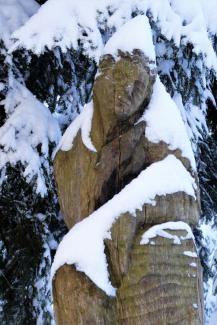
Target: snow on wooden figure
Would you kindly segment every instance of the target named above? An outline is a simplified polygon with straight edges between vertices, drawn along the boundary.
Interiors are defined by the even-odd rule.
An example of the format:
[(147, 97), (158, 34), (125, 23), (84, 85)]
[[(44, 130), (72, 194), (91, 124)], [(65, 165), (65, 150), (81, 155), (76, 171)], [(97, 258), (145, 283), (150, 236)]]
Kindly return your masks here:
[[(167, 101), (155, 105), (154, 110), (158, 111), (169, 103), (169, 109), (175, 117), (173, 121), (175, 125), (167, 130), (167, 120), (161, 121), (157, 128), (153, 117), (149, 118), (150, 124), (141, 120), (144, 110), (148, 113), (155, 98), (150, 101), (153, 85), (155, 80), (142, 52), (120, 53), (118, 61), (111, 56), (105, 55), (100, 62), (100, 70), (95, 80), (93, 91), (93, 112), (91, 130), (88, 116), (88, 138), (98, 151), (94, 152), (82, 134), (83, 114), (87, 114), (86, 108), (66, 132), (54, 161), (55, 174), (58, 187), (60, 201), (65, 220), (70, 230), (59, 245), (52, 268), (54, 300), (56, 317), (59, 324), (83, 324), (88, 320), (95, 324), (166, 324), (184, 321), (188, 324), (203, 324), (200, 287), (201, 283), (201, 272), (198, 258), (196, 268), (191, 268), (189, 260), (182, 252), (187, 251), (194, 252), (195, 248), (192, 232), (188, 223), (196, 225), (199, 215), (198, 190), (195, 179), (194, 162), (190, 144), (180, 114), (176, 111), (176, 107), (162, 85), (157, 80), (157, 86)], [(144, 77), (143, 84), (145, 91), (140, 93), (140, 87), (135, 89), (133, 95), (128, 93), (129, 84), (140, 80)], [(158, 138), (151, 141), (147, 135), (146, 130), (152, 127)], [(156, 245), (142, 245), (153, 238)], [(167, 232), (168, 228), (173, 230), (172, 236)], [(198, 310), (193, 307), (194, 303), (198, 304)], [(155, 90), (152, 96), (157, 96)], [(172, 239), (166, 240), (160, 236)], [(172, 307), (173, 316), (170, 311)]]
[[(187, 194), (195, 198), (195, 182), (179, 160), (173, 156), (171, 154), (163, 160), (155, 163), (140, 173), (140, 175), (136, 178), (110, 200), (82, 221), (74, 226), (63, 239), (57, 250), (52, 267), (52, 276), (54, 276), (58, 268), (65, 264), (75, 265), (78, 270), (83, 272), (99, 287), (109, 295), (114, 295), (115, 291), (110, 283), (105, 253), (104, 240), (110, 237), (110, 229), (117, 219), (125, 213), (129, 212), (132, 217), (136, 217), (138, 210), (142, 210), (145, 204), (150, 204), (154, 206), (156, 204), (155, 197), (184, 191)], [(149, 238), (153, 238), (158, 235), (164, 237), (173, 239), (176, 244), (181, 244), (180, 240), (185, 240), (193, 237), (190, 227), (185, 223), (180, 221), (178, 222), (168, 222), (164, 224), (154, 226), (147, 231), (142, 237), (141, 244), (146, 244)], [(165, 232), (164, 229), (183, 230), (187, 230), (187, 235), (179, 237)]]
[[(192, 231), (190, 227), (187, 223), (181, 221), (173, 222), (169, 222), (153, 226), (146, 231), (143, 235), (140, 244), (145, 245), (149, 243), (151, 238), (152, 239), (158, 236), (169, 239), (173, 240), (173, 243), (176, 244), (180, 245), (182, 240), (194, 239), (194, 237)], [(187, 233), (186, 234), (185, 236), (178, 236), (174, 234), (172, 234), (165, 230), (183, 230)]]

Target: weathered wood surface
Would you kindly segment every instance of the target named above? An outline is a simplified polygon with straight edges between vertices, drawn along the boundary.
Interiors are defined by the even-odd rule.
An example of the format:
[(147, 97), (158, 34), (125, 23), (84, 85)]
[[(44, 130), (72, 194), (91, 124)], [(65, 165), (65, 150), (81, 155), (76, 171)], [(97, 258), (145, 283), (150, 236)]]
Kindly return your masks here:
[[(121, 216), (112, 228), (112, 240), (105, 241), (105, 250), (112, 283), (117, 289), (116, 298), (110, 298), (98, 288), (82, 273), (76, 271), (74, 267), (65, 265), (59, 269), (53, 281), (54, 305), (57, 324), (62, 325), (115, 324), (128, 325), (165, 325), (170, 324), (203, 325), (201, 270), (199, 258), (191, 258), (183, 255), (184, 250), (195, 252), (193, 240), (182, 241), (182, 245), (175, 245), (171, 240), (159, 237), (155, 239), (155, 245), (140, 245), (142, 233), (154, 224), (162, 223), (168, 221), (184, 221), (193, 226), (198, 223), (200, 208), (198, 192), (196, 200), (181, 191), (170, 195), (156, 197), (156, 206), (144, 205), (142, 211), (137, 211), (136, 218), (127, 213)], [(148, 69), (146, 60), (140, 52), (135, 52), (132, 56), (123, 54), (120, 60), (116, 62), (111, 56), (106, 56), (102, 61), (99, 68), (99, 74), (95, 81), (93, 90), (94, 110), (91, 135), (93, 142), (97, 149), (97, 153), (89, 151), (82, 142), (80, 132), (76, 137), (72, 149), (67, 152), (59, 151), (56, 157), (54, 166), (61, 208), (66, 223), (69, 229), (110, 199), (143, 170), (152, 163), (160, 160), (172, 153), (181, 161), (197, 181), (197, 177), (190, 167), (189, 161), (182, 157), (179, 150), (171, 151), (165, 143), (161, 142), (157, 144), (150, 143), (145, 137), (145, 122), (136, 124), (150, 98), (155, 77), (154, 72)], [(191, 262), (196, 263), (196, 267), (191, 266)]]

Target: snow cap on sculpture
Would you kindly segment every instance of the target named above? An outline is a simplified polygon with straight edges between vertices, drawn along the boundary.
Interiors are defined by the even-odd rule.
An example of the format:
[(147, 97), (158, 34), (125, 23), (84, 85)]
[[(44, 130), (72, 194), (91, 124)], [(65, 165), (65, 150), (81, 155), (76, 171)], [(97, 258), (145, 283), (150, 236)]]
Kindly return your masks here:
[(152, 34), (151, 29), (148, 18), (143, 15), (139, 15), (125, 23), (108, 41), (105, 46), (103, 52), (104, 55), (109, 54), (116, 58), (119, 54), (120, 51), (131, 54), (136, 50), (140, 50), (145, 56), (149, 61), (153, 68), (155, 65), (155, 51), (152, 39)]
[[(98, 73), (96, 77), (93, 91), (94, 109), (101, 117), (105, 138), (112, 138), (119, 122), (123, 122), (127, 125), (133, 125), (142, 114), (150, 99), (156, 74), (155, 63), (155, 51), (153, 43), (151, 30), (147, 16), (140, 15), (133, 18), (120, 27), (111, 37), (108, 41), (105, 46), (100, 60)], [(102, 90), (104, 95), (102, 97)]]

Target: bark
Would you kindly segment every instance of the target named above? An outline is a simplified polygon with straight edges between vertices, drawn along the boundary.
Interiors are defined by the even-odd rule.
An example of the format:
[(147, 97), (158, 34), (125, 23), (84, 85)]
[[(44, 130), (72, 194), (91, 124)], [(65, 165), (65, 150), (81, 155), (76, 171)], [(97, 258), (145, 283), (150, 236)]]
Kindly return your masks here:
[[(65, 265), (58, 270), (53, 281), (54, 302), (56, 319), (59, 325), (76, 324), (137, 324), (203, 324), (201, 269), (199, 259), (183, 255), (184, 251), (195, 251), (193, 240), (183, 241), (181, 245), (175, 245), (168, 239), (157, 237), (154, 245), (140, 245), (141, 235), (151, 226), (159, 223), (182, 220), (193, 226), (198, 223), (200, 208), (199, 192), (196, 200), (181, 191), (170, 195), (156, 197), (156, 206), (144, 204), (142, 211), (137, 211), (136, 218), (128, 213), (121, 215), (111, 230), (111, 240), (106, 240), (105, 249), (112, 283), (117, 289), (117, 294), (115, 298), (109, 297), (92, 283), (84, 274), (75, 270), (74, 266)], [(59, 151), (56, 157), (54, 166), (61, 208), (67, 225), (69, 229), (110, 199), (143, 170), (154, 162), (162, 159), (172, 152), (181, 161), (197, 181), (197, 175), (191, 170), (190, 163), (187, 159), (182, 157), (179, 150), (170, 151), (166, 143), (152, 144), (145, 136), (145, 122), (136, 123), (141, 116), (149, 101), (155, 79), (155, 71), (150, 70), (146, 59), (140, 51), (134, 51), (133, 55), (119, 52), (120, 58), (117, 62), (110, 56), (105, 56), (100, 63), (98, 76), (95, 81), (93, 90), (94, 112), (92, 124), (91, 137), (98, 153), (90, 152), (82, 142), (80, 134), (76, 137), (71, 150), (67, 152)], [(183, 235), (185, 231), (173, 231), (179, 235)], [(190, 266), (192, 262), (196, 263), (196, 267)]]

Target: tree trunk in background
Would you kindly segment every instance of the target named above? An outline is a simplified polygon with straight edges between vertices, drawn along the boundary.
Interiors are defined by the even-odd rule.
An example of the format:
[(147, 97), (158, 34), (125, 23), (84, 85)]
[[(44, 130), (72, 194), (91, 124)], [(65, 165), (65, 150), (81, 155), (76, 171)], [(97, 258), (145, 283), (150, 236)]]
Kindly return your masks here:
[[(57, 272), (53, 281), (54, 302), (56, 319), (59, 325), (86, 324), (129, 324), (133, 325), (142, 324), (203, 324), (202, 287), (202, 276), (199, 258), (184, 255), (185, 250), (195, 253), (195, 246), (192, 239), (182, 241), (180, 245), (175, 245), (170, 239), (159, 237), (154, 238), (154, 245), (140, 245), (143, 232), (154, 225), (170, 221), (183, 221), (194, 227), (198, 222), (200, 210), (199, 193), (196, 200), (182, 191), (169, 195), (156, 197), (156, 206), (144, 204), (142, 211), (137, 211), (136, 218), (128, 213), (121, 215), (111, 229), (111, 239), (105, 242), (107, 260), (112, 284), (117, 288), (116, 298), (109, 297), (82, 273), (75, 270), (74, 266), (63, 265)], [(136, 123), (141, 116), (150, 99), (156, 72), (149, 69), (148, 64), (142, 53), (136, 50), (132, 56), (123, 53), (117, 62), (110, 56), (106, 56), (101, 60), (98, 76), (95, 81), (93, 91), (94, 111), (92, 125), (91, 138), (97, 150), (96, 154), (90, 151), (84, 146), (80, 134), (75, 138), (72, 149), (66, 152), (58, 151), (54, 165), (60, 203), (66, 225), (70, 228), (108, 201), (143, 170), (154, 162), (161, 160), (169, 154), (175, 155), (197, 181), (197, 176), (191, 169), (189, 160), (182, 157), (179, 150), (170, 150), (165, 142), (156, 144), (149, 142), (145, 135), (145, 122)], [(179, 236), (187, 234), (184, 230), (176, 230), (169, 232)]]

